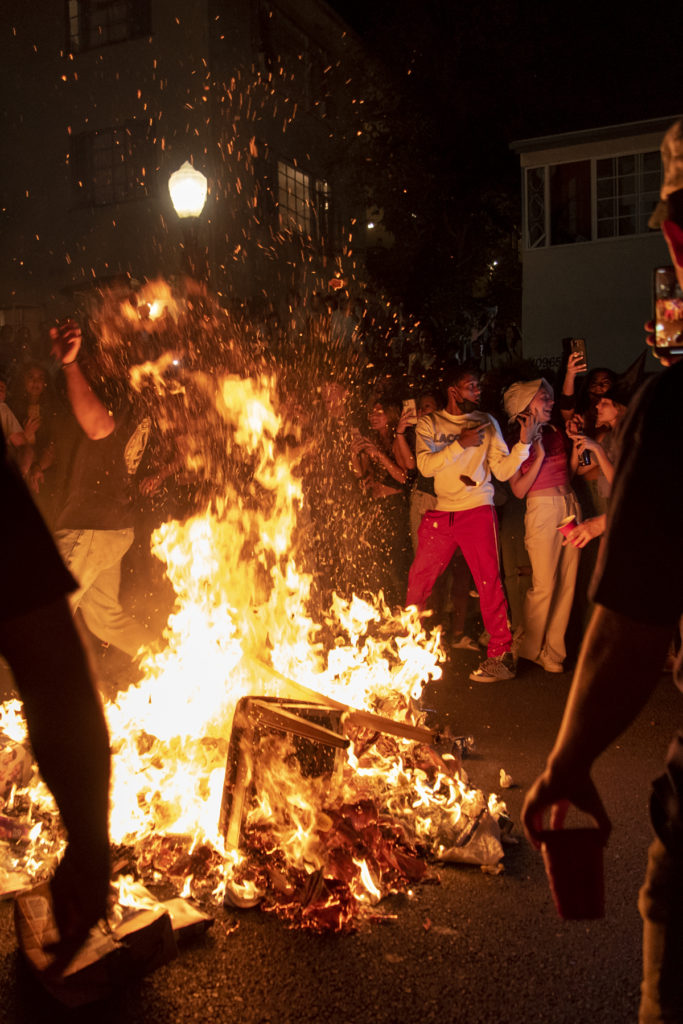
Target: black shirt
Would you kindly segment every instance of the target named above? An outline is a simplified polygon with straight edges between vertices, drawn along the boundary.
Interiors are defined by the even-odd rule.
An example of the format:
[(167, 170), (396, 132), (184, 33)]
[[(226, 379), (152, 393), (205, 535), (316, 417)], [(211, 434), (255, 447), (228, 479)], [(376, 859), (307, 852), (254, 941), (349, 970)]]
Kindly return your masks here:
[(2, 584), (0, 588), (0, 619), (9, 619), (46, 605), (76, 589), (76, 583), (63, 564), (45, 524), (33, 501), (16, 467), (10, 464), (6, 458), (4, 437), (0, 431), (0, 560)]

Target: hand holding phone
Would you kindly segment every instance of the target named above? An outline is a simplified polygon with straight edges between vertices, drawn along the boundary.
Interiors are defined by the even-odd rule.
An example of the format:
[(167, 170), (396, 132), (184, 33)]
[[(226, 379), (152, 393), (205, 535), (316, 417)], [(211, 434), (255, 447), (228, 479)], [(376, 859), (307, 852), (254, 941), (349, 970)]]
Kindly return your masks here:
[(674, 266), (654, 268), (654, 349), (659, 356), (683, 355), (683, 293), (678, 282)]
[(570, 349), (571, 349), (568, 366), (570, 365), (574, 373), (579, 373), (586, 372), (587, 368), (586, 343), (584, 338), (571, 338)]
[(403, 401), (402, 410), (402, 420), (405, 425), (415, 425), (417, 422), (417, 411), (415, 399), (407, 399)]

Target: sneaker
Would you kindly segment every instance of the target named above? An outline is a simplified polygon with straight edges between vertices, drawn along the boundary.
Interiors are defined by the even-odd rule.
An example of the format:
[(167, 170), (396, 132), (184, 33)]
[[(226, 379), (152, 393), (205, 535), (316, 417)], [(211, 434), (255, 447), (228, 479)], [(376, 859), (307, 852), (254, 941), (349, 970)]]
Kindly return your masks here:
[(543, 653), (541, 653), (535, 660), (537, 664), (541, 666), (546, 672), (550, 673), (559, 674), (564, 673), (564, 668), (562, 663), (555, 660), (548, 655)]
[(452, 649), (461, 649), (473, 651), (478, 651), (479, 649), (478, 644), (470, 637), (465, 632), (451, 638), (450, 645)]
[(481, 682), (486, 683), (507, 680), (514, 678), (516, 673), (514, 661), (511, 652), (507, 652), (499, 657), (489, 657), (482, 662), (477, 669), (470, 673), (469, 679), (475, 682)]

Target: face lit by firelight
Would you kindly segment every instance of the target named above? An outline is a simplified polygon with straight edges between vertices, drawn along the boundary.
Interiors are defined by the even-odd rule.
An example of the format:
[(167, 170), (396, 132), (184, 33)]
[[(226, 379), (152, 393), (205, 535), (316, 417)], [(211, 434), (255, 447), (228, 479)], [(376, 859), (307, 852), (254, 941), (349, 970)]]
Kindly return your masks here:
[(528, 409), (534, 416), (538, 423), (549, 423), (554, 405), (554, 399), (552, 394), (547, 388), (542, 386), (538, 391), (530, 403)]

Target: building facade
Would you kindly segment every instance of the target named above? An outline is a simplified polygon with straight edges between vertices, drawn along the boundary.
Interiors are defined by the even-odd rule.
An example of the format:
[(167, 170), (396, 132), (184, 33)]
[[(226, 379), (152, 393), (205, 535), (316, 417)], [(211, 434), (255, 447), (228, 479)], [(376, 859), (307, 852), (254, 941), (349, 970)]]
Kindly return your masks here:
[(228, 303), (259, 298), (282, 307), (289, 292), (311, 293), (325, 277), (347, 269), (355, 259), (352, 222), (365, 226), (344, 155), (357, 127), (355, 100), (364, 63), (358, 39), (324, 0), (200, 0), (190, 5), (171, 0), (38, 0), (33, 4), (3, 4), (0, 26), (5, 43), (0, 77), (5, 97), (15, 97), (1, 112), (0, 152), (3, 166), (0, 200), (0, 325), (6, 330), (44, 331), (44, 323), (71, 310), (78, 292), (109, 281), (174, 275), (184, 270), (188, 238), (172, 207), (168, 189), (168, 176), (187, 160), (208, 178), (208, 202), (194, 226), (194, 242), (202, 251), (211, 289)]
[(643, 325), (652, 315), (652, 269), (671, 262), (661, 232), (649, 229), (647, 221), (658, 199), (661, 179), (660, 142), (665, 131), (676, 118), (672, 117), (518, 141), (511, 146), (519, 155), (522, 172), (523, 220), (523, 280), (522, 327), (524, 354), (550, 370), (559, 366), (562, 358), (562, 340), (571, 337), (586, 338), (589, 366), (605, 365), (622, 372), (639, 354), (643, 346)]

